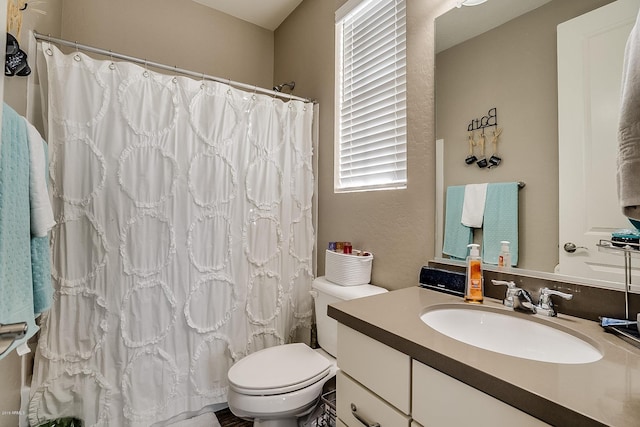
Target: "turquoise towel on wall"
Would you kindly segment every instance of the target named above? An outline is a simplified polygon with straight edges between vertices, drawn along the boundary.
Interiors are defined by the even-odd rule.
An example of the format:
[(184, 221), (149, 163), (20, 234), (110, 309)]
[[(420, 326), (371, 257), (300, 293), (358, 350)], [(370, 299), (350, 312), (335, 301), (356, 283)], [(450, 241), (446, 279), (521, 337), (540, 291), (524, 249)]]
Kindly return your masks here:
[(511, 262), (513, 266), (517, 265), (518, 259), (518, 182), (512, 182), (510, 183), (497, 183), (489, 184), (487, 190), (484, 215), (482, 254), (483, 262), (496, 265), (498, 264), (498, 257), (501, 250), (501, 241), (510, 241)]
[[(52, 303), (53, 289), (51, 278), (51, 264), (49, 240), (49, 236), (41, 237), (31, 236), (31, 256), (33, 292), (34, 313), (37, 315), (49, 309)], [(48, 163), (48, 149), (47, 145), (43, 140), (42, 145), (45, 155), (45, 167), (42, 173), (47, 175), (48, 171), (46, 166)]]
[(473, 238), (472, 229), (466, 226), (461, 223), (462, 213), (464, 200), (465, 186), (451, 186), (447, 188), (446, 199), (445, 225), (444, 236), (443, 253), (453, 258), (460, 259), (466, 259), (468, 250), (467, 245), (471, 243)]
[(25, 121), (10, 107), (4, 104), (3, 111), (0, 150), (0, 323), (27, 322), (28, 330), (24, 338), (15, 342), (3, 355), (5, 356), (14, 348), (35, 334), (39, 328), (35, 325), (31, 253), (30, 213), (29, 196), (29, 154)]
[(31, 237), (31, 258), (32, 276), (33, 298), (33, 309), (35, 316), (47, 310), (51, 307), (53, 293), (53, 288), (51, 280), (50, 256), (49, 237)]

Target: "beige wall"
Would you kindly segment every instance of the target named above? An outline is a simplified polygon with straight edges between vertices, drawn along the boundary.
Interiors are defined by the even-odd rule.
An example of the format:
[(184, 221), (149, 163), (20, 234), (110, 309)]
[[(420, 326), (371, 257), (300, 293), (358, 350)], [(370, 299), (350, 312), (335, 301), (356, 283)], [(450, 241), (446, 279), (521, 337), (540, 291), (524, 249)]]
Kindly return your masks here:
[[(30, 11), (27, 6), (27, 12), (23, 14), (23, 24), (20, 36), (18, 40), (20, 46), (28, 55), (28, 60), (31, 70), (35, 69), (35, 62), (32, 53), (28, 51), (29, 45), (29, 30), (35, 30), (43, 34), (48, 34), (59, 38), (61, 30), (61, 18), (62, 0), (48, 0), (44, 3), (34, 7), (47, 13), (44, 15), (36, 12)], [(8, 104), (21, 115), (26, 115), (27, 101), (27, 77), (4, 77), (4, 101)], [(13, 36), (17, 35), (12, 32)]]
[[(506, 24), (438, 54), (436, 60), (436, 94), (437, 139), (444, 138), (445, 150), (444, 168), (445, 186), (471, 183), (524, 181), (526, 186), (520, 193), (519, 268), (552, 272), (558, 261), (558, 146), (556, 28), (558, 24), (605, 4), (612, 0), (555, 0)], [(503, 128), (498, 148), (502, 162), (498, 167), (481, 169), (474, 165), (465, 165), (464, 160), (468, 154), (467, 127), (471, 119), (483, 117), (492, 106), (497, 108), (499, 127)], [(486, 156), (491, 156), (493, 149), (489, 142), (493, 128), (488, 128)]]
[(112, 0), (106, 1), (64, 0), (62, 14), (62, 38), (152, 61), (262, 87), (272, 87), (273, 77), (273, 32), (214, 10), (189, 0)]
[(372, 283), (390, 289), (417, 285), (418, 270), (434, 255), (435, 187), (435, 145), (433, 91), (433, 17), (456, 4), (453, 0), (428, 1), (420, 0), (407, 0), (408, 170), (408, 188), (404, 190), (336, 194), (333, 190), (334, 156), (334, 12), (345, 1), (304, 0), (301, 6), (275, 31), (275, 77), (282, 80), (292, 79), (300, 82), (299, 93), (319, 100), (321, 105), (318, 179), (319, 193), (319, 223), (317, 233), (319, 251), (318, 274), (324, 274), (324, 260), (323, 251), (329, 241), (351, 241), (355, 248), (363, 248), (374, 253)]

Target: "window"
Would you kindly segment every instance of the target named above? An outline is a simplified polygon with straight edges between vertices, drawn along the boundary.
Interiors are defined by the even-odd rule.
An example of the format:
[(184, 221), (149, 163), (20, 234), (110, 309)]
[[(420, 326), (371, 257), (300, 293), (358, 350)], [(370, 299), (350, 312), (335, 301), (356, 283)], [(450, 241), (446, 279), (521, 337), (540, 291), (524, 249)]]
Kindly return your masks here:
[(407, 188), (406, 151), (406, 13), (405, 0), (350, 0), (336, 12), (337, 71), (336, 142), (334, 187), (336, 192)]

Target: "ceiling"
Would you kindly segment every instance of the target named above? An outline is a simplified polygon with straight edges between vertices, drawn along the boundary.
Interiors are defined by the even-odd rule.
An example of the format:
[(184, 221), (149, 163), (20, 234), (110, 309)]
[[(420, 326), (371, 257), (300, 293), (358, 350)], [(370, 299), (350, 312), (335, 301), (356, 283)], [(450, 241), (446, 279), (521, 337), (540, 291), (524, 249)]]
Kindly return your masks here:
[[(436, 52), (439, 52), (496, 27), (514, 18), (543, 5), (551, 0), (491, 0), (479, 6), (455, 8), (437, 19)], [(295, 8), (300, 4), (303, 0), (192, 0), (198, 3), (204, 5), (272, 31), (276, 29)]]
[(436, 53), (446, 49), (483, 33), (547, 3), (552, 0), (490, 0), (480, 5), (468, 7), (455, 8), (436, 19)]
[(240, 19), (244, 20), (272, 31), (276, 29), (284, 20), (303, 0), (192, 0), (194, 1)]

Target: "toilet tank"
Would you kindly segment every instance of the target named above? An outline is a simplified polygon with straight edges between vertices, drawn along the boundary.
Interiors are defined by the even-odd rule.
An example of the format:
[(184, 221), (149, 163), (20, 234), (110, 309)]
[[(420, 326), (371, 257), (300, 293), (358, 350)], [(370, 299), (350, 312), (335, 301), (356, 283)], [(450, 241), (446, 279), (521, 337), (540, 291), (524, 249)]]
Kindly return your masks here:
[(327, 315), (327, 311), (328, 305), (337, 302), (349, 300), (387, 292), (387, 290), (383, 288), (368, 284), (355, 286), (341, 286), (328, 281), (323, 276), (315, 279), (312, 284), (312, 293), (315, 303), (315, 307), (317, 330), (317, 337), (320, 347), (332, 356), (337, 358), (337, 322)]

